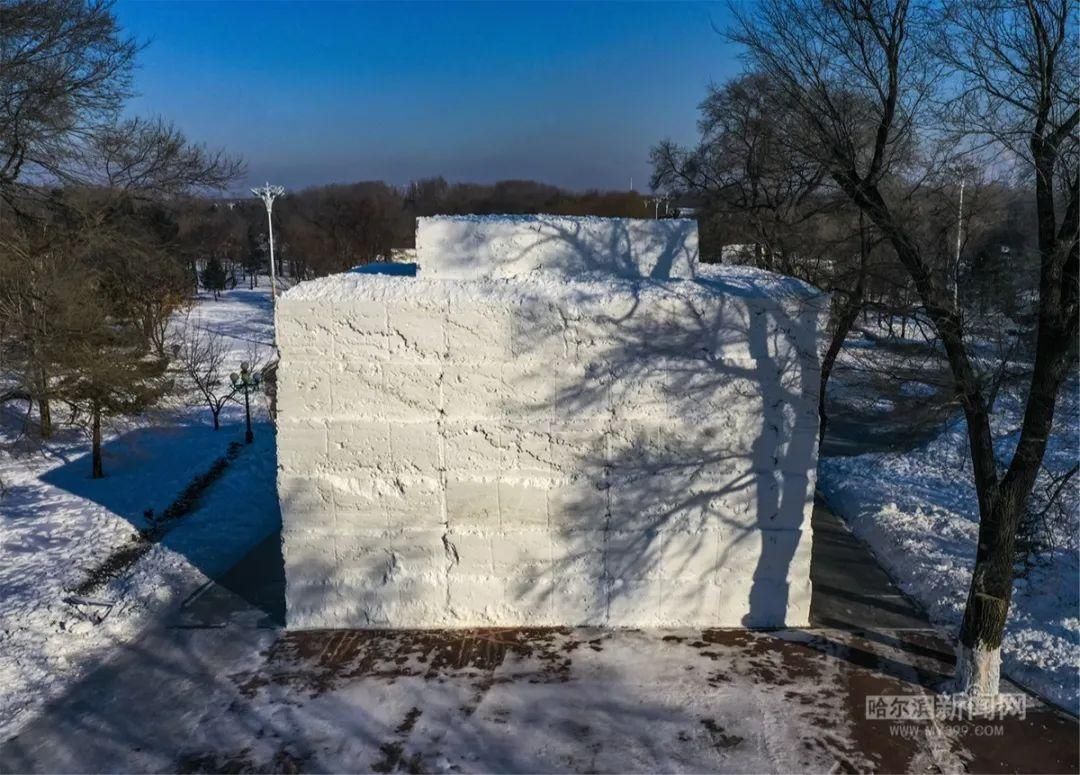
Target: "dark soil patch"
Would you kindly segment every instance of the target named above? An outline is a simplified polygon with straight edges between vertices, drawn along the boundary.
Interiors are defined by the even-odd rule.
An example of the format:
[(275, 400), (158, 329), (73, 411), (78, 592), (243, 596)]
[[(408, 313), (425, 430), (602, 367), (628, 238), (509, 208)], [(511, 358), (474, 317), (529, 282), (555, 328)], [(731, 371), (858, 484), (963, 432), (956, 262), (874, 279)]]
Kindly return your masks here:
[(717, 723), (715, 719), (709, 718), (702, 718), (700, 721), (707, 731), (714, 746), (717, 750), (733, 748), (743, 742), (744, 738), (738, 735), (726, 733), (724, 727)]
[(494, 672), (510, 654), (521, 660), (532, 658), (540, 663), (539, 670), (516, 677), (536, 684), (568, 681), (572, 662), (570, 654), (582, 644), (565, 628), (493, 628), (464, 630), (364, 630), (288, 632), (271, 647), (265, 666), (257, 672), (234, 675), (233, 679), (246, 696), (253, 696), (262, 687), (270, 684), (287, 685), (314, 697), (353, 679), (375, 677), (391, 681), (401, 677), (416, 676), (432, 679), (463, 674), (476, 678), (481, 696), (495, 681)]
[[(698, 650), (701, 655), (715, 662), (722, 662), (734, 672), (741, 672), (774, 686), (794, 685), (804, 679), (812, 679), (820, 674), (821, 665), (813, 651), (798, 643), (791, 643), (782, 648), (777, 648), (778, 640), (766, 634), (746, 630), (708, 629), (701, 632), (701, 639), (690, 642), (689, 646)], [(717, 681), (726, 681), (730, 678), (726, 671), (718, 671), (712, 678)]]
[(371, 770), (375, 772), (384, 773), (403, 771), (410, 773), (422, 773), (426, 771), (418, 753), (407, 758), (404, 754), (404, 749), (409, 734), (422, 714), (419, 708), (413, 707), (407, 713), (404, 720), (395, 730), (395, 740), (379, 745), (381, 757), (371, 765)]
[(395, 730), (396, 733), (401, 734), (408, 734), (414, 727), (421, 714), (421, 709), (414, 707), (410, 709), (403, 721)]
[(285, 775), (291, 775), (305, 771), (307, 762), (305, 758), (295, 756), (283, 748), (277, 751), (270, 766), (260, 766), (251, 757), (250, 749), (246, 748), (235, 754), (221, 756), (215, 755), (189, 755), (179, 758), (176, 768), (177, 773), (223, 773), (237, 775), (244, 773), (281, 773)]

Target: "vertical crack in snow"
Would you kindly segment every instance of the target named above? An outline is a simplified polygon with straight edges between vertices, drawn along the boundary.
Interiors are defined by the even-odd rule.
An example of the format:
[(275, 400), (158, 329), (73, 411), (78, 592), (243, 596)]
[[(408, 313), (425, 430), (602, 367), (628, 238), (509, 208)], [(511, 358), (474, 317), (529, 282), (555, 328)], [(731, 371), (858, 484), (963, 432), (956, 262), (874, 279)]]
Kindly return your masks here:
[(613, 473), (612, 459), (613, 455), (612, 440), (616, 424), (615, 406), (611, 394), (615, 379), (615, 368), (608, 368), (603, 378), (607, 381), (603, 393), (604, 399), (607, 403), (604, 436), (604, 464), (602, 468), (603, 486), (605, 490), (605, 511), (603, 519), (601, 558), (603, 565), (601, 576), (605, 579), (603, 624), (607, 625), (610, 620), (610, 614), (612, 591), (612, 580), (608, 574), (608, 566), (609, 538), (611, 530), (612, 509)]
[(560, 304), (552, 305), (562, 322), (561, 330), (561, 334), (564, 356), (568, 356), (572, 353), (570, 336), (572, 335), (571, 326), (568, 316)]
[(450, 537), (449, 533), (445, 533), (442, 537), (442, 541), (447, 557), (448, 562), (447, 571), (447, 575), (453, 566), (459, 564), (460, 560), (458, 552)]
[(382, 577), (382, 584), (387, 585), (393, 581), (401, 568), (397, 553), (387, 549), (388, 559)]
[[(450, 576), (452, 568), (460, 561), (457, 550), (451, 540), (447, 505), (446, 416), (445, 393), (446, 360), (443, 359), (437, 381), (438, 393), (438, 419), (437, 423), (438, 457), (438, 477), (440, 493), (440, 515), (443, 528), (442, 541), (447, 558), (444, 574), (445, 602), (447, 613), (452, 609), (451, 599)], [(442, 349), (448, 358), (449, 350), (449, 309), (447, 305), (441, 326), (443, 340)]]

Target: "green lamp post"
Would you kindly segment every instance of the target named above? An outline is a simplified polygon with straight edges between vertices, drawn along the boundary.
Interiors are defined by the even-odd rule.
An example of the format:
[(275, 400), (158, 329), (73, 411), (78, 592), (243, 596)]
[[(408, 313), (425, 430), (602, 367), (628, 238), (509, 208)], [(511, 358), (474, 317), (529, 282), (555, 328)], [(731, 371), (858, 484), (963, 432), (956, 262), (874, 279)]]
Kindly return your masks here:
[(261, 374), (251, 372), (249, 363), (245, 360), (241, 363), (239, 375), (235, 372), (230, 374), (230, 379), (235, 390), (242, 390), (244, 395), (244, 401), (246, 417), (246, 423), (245, 444), (252, 444), (253, 438), (249, 396), (250, 392), (258, 391), (261, 381)]

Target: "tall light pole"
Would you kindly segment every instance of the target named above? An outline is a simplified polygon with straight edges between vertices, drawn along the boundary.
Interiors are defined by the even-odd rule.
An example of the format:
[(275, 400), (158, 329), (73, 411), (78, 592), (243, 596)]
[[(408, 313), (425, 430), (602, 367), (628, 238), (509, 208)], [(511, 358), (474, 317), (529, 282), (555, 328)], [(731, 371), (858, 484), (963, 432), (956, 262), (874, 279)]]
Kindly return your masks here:
[(263, 186), (251, 189), (252, 193), (263, 200), (267, 211), (268, 223), (272, 300), (276, 308), (276, 277), (272, 220), (272, 209), (274, 200), (279, 196), (283, 195), (285, 191), (284, 187), (279, 185), (273, 186), (267, 183)]
[(960, 178), (959, 201), (955, 253), (954, 276), (954, 308), (959, 309), (959, 287), (961, 254), (963, 225), (963, 209), (965, 178), (962, 170), (960, 170)]

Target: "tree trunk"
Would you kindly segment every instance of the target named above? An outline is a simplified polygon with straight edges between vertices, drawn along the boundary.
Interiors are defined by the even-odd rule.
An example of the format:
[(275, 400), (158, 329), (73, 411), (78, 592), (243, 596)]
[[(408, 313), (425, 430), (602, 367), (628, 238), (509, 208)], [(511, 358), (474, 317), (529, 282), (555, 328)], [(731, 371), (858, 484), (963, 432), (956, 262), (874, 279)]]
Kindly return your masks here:
[(819, 445), (824, 441), (827, 424), (826, 401), (826, 387), (836, 360), (850, 331), (861, 312), (865, 315), (865, 307), (866, 281), (869, 252), (863, 213), (860, 209), (859, 216), (860, 260), (855, 285), (839, 312), (836, 329), (828, 348), (822, 360), (821, 375), (819, 391)]
[(220, 408), (216, 409), (211, 408), (212, 413), (213, 425), (213, 430), (218, 431), (219, 429), (219, 416)]
[(102, 459), (101, 436), (101, 412), (99, 403), (95, 400), (92, 405), (92, 478), (97, 479), (104, 477)]
[(41, 369), (39, 375), (39, 393), (38, 398), (40, 425), (40, 434), (42, 439), (46, 439), (51, 438), (53, 431), (53, 427), (51, 419), (51, 405), (48, 387), (48, 379), (44, 369)]
[(141, 322), (141, 331), (143, 342), (148, 348), (154, 345), (153, 322), (154, 318), (151, 303), (144, 304), (143, 314)]
[(853, 297), (845, 302), (839, 314), (835, 331), (822, 361), (819, 394), (819, 444), (824, 440), (827, 424), (826, 401), (826, 387), (836, 360), (851, 329), (862, 307), (861, 298), (857, 299)]
[[(980, 517), (976, 559), (958, 645), (957, 690), (970, 694), (992, 694), (998, 691), (1000, 668), (1000, 648), (1011, 598), (1016, 534), (1020, 516), (1039, 472), (1052, 424), (1058, 390), (1075, 356), (1079, 246), (1073, 240), (1067, 257), (1058, 256), (1057, 234), (1046, 221), (1054, 221), (1052, 196), (1039, 196), (1039, 239), (1041, 256), (1039, 318), (1035, 362), (1019, 440), (1007, 472), (1000, 479), (993, 446), (988, 405), (963, 340), (961, 318), (951, 301), (935, 283), (915, 244), (896, 222), (876, 187), (856, 185), (839, 181), (866, 212), (894, 247), (941, 339), (965, 417)], [(1041, 192), (1049, 176), (1037, 175), (1037, 195)], [(1070, 212), (1077, 204), (1070, 200)], [(1075, 236), (1075, 222), (1069, 224)]]
[[(1052, 187), (1056, 149), (1036, 130), (1031, 141), (1036, 177), (1036, 205), (1040, 259), (1039, 315), (1034, 366), (1020, 436), (1009, 466), (987, 507), (980, 501), (981, 518), (975, 567), (961, 629), (957, 677), (960, 690), (973, 695), (997, 692), (1001, 645), (1012, 589), (1016, 534), (1020, 517), (1037, 477), (1051, 431), (1058, 392), (1076, 357), (1078, 277), (1080, 270), (1080, 246), (1076, 239), (1080, 210), (1079, 183), (1069, 179), (1069, 199), (1059, 233)], [(1063, 255), (1062, 245), (1070, 246)]]

